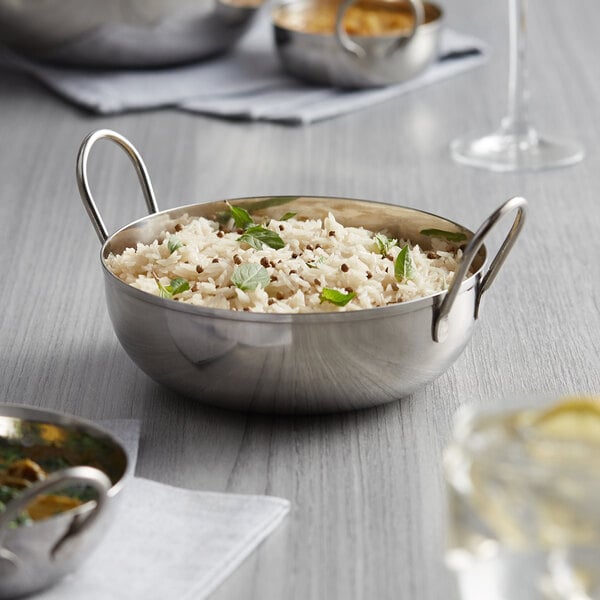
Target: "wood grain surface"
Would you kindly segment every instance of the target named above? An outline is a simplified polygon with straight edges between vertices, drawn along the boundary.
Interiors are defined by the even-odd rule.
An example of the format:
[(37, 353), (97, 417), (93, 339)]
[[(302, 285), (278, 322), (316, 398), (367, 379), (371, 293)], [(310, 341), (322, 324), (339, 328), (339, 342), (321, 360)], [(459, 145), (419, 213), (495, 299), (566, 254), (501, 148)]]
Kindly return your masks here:
[[(443, 565), (445, 537), (445, 495), (440, 461), (456, 408), (471, 401), (494, 406), (515, 397), (539, 397), (539, 393), (600, 392), (600, 69), (598, 37), (600, 10), (596, 0), (530, 2), (530, 60), (533, 119), (540, 130), (580, 140), (588, 156), (578, 166), (538, 173), (500, 175), (454, 165), (448, 154), (448, 141), (467, 130), (490, 130), (498, 123), (506, 104), (507, 35), (505, 2), (448, 0), (444, 3), (449, 25), (482, 38), (491, 46), (488, 65), (418, 92), (343, 117), (305, 127), (225, 121), (165, 110), (109, 117), (92, 116), (60, 100), (25, 75), (0, 71), (0, 307), (0, 400), (57, 409), (90, 418), (139, 417), (143, 424), (137, 475), (195, 489), (279, 495), (293, 501), (290, 517), (214, 595), (214, 600), (397, 599), (436, 600), (454, 597), (452, 582)], [(90, 129), (112, 127), (130, 138), (146, 158), (161, 208), (206, 200), (268, 194), (318, 194), (356, 197), (404, 204), (446, 216), (473, 229), (504, 199), (519, 194), (530, 200), (529, 216), (522, 236), (484, 301), (472, 341), (453, 367), (433, 383), (406, 399), (372, 410), (322, 417), (285, 418), (228, 412), (183, 399), (158, 386), (135, 367), (118, 344), (106, 312), (97, 239), (80, 202), (75, 183), (75, 157), (80, 141)], [(93, 189), (110, 231), (142, 215), (145, 208), (133, 169), (120, 151), (107, 143), (94, 150), (90, 166)], [(488, 245), (495, 249), (502, 238), (499, 231)]]

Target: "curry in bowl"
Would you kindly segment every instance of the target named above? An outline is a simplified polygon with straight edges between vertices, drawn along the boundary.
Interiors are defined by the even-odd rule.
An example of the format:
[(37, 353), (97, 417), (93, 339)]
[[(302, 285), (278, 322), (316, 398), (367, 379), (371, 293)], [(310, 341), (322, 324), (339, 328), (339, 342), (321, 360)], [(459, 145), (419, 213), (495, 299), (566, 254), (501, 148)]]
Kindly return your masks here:
[(53, 584), (66, 575), (75, 571), (105, 535), (111, 525), (120, 493), (132, 468), (126, 450), (111, 434), (93, 424), (72, 416), (26, 406), (2, 404), (0, 408), (0, 599), (14, 598), (37, 592)]
[[(409, 3), (397, 2), (392, 2), (384, 0), (360, 0), (346, 9), (343, 19), (344, 29), (348, 35), (357, 36), (381, 36), (396, 35), (410, 31), (415, 26), (415, 19), (414, 12)], [(284, 4), (276, 8), (273, 14), (274, 23), (279, 27), (290, 30), (310, 34), (332, 35), (335, 31), (340, 2), (323, 0), (315, 2), (305, 1)], [(432, 4), (424, 3), (424, 23), (431, 23), (440, 17), (440, 11)]]
[[(112, 441), (99, 438), (83, 430), (67, 428), (49, 422), (25, 421), (8, 417), (0, 417), (0, 513), (4, 512), (8, 503), (17, 498), (25, 491), (38, 482), (43, 481), (51, 474), (73, 466), (92, 466), (107, 474), (114, 485), (125, 468), (125, 457), (114, 445)], [(88, 501), (97, 499), (97, 492), (90, 486), (80, 484), (68, 486), (58, 492), (37, 495), (13, 524), (30, 524), (79, 507)]]

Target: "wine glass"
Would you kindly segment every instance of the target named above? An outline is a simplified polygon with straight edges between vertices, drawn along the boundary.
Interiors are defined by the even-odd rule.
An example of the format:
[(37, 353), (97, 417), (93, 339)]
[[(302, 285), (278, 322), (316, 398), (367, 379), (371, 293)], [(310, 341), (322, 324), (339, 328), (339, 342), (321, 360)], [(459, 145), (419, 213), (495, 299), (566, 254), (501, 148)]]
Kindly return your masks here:
[(578, 143), (567, 140), (549, 139), (539, 134), (530, 122), (528, 113), (529, 95), (527, 82), (526, 47), (527, 20), (526, 15), (527, 0), (509, 0), (509, 53), (508, 113), (496, 131), (484, 136), (467, 136), (456, 139), (451, 144), (451, 156), (459, 163), (496, 171), (505, 171), (538, 170), (570, 165), (579, 162), (584, 157), (584, 151)]

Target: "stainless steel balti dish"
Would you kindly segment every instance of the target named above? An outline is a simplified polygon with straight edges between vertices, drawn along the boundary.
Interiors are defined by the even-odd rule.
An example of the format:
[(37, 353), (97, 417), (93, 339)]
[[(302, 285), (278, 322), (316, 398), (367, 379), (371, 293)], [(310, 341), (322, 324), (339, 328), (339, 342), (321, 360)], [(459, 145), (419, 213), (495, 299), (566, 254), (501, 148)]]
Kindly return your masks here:
[[(29, 460), (54, 463), (57, 468), (29, 486), (5, 504), (5, 508), (0, 514), (0, 599), (7, 599), (33, 593), (53, 584), (65, 575), (74, 571), (88, 556), (101, 539), (111, 521), (117, 497), (131, 468), (125, 450), (112, 436), (91, 424), (76, 418), (35, 408), (12, 405), (0, 405), (0, 466), (4, 466), (9, 456), (21, 453)], [(15, 526), (16, 521), (32, 502), (48, 496), (74, 486), (87, 486), (95, 498), (43, 519)], [(2, 488), (5, 495), (8, 488)]]
[[(344, 0), (339, 4), (335, 25), (330, 32), (311, 30), (310, 21), (332, 5), (332, 0), (285, 0), (273, 10), (272, 16), (277, 52), (284, 68), (294, 76), (315, 83), (350, 88), (372, 87), (398, 83), (410, 79), (425, 70), (438, 57), (440, 36), (443, 24), (443, 11), (435, 4), (418, 0)], [(344, 24), (346, 14), (354, 5), (361, 6), (365, 13), (365, 20), (369, 18), (369, 4), (373, 7), (371, 12), (375, 15), (377, 10), (398, 10), (412, 17), (412, 24), (406, 29), (365, 35), (359, 30), (357, 35), (349, 35)]]
[[(402, 237), (427, 248), (432, 241), (420, 232), (431, 228), (464, 233), (469, 241), (450, 290), (429, 297), (373, 309), (343, 312), (292, 314), (254, 313), (194, 306), (155, 296), (128, 285), (110, 272), (104, 259), (111, 253), (119, 253), (139, 242), (150, 243), (184, 214), (212, 218), (223, 209), (223, 202), (200, 203), (159, 212), (145, 166), (138, 152), (125, 138), (107, 129), (91, 133), (83, 142), (78, 156), (77, 175), (81, 197), (102, 243), (101, 257), (108, 308), (117, 337), (133, 361), (154, 380), (188, 397), (222, 407), (267, 412), (294, 413), (333, 412), (377, 405), (403, 397), (439, 376), (455, 361), (471, 337), (482, 295), (489, 288), (523, 225), (526, 200), (514, 197), (494, 212), (475, 233), (445, 218), (410, 208), (361, 200), (315, 197), (247, 198), (231, 201), (256, 215), (277, 218), (283, 208), (319, 219), (331, 211), (343, 226), (362, 226), (374, 231), (386, 230), (396, 237)], [(124, 148), (137, 169), (150, 215), (132, 223), (109, 236), (91, 194), (86, 170), (91, 146), (104, 137)], [(516, 211), (515, 222), (499, 251), (486, 271), (486, 251), (482, 241), (503, 215)]]
[(39, 59), (66, 64), (102, 67), (145, 67), (166, 65), (199, 59), (222, 52), (232, 47), (246, 30), (261, 0), (4, 0), (0, 0), (0, 42), (26, 55)]

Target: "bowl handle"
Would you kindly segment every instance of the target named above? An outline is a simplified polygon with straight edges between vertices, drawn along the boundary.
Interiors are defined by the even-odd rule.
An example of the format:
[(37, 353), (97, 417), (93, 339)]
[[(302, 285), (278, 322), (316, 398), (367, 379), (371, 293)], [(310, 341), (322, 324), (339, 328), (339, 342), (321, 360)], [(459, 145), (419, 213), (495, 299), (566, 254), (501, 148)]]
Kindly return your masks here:
[(515, 242), (524, 224), (526, 201), (523, 197), (513, 197), (503, 204), (487, 218), (474, 235), (465, 249), (462, 259), (449, 290), (438, 308), (434, 312), (432, 327), (432, 337), (435, 342), (442, 342), (446, 339), (448, 330), (448, 316), (470, 266), (481, 246), (486, 236), (501, 219), (510, 212), (517, 211), (513, 224), (480, 284), (475, 301), (474, 318), (477, 319), (482, 295), (489, 288)]
[(50, 552), (51, 558), (55, 558), (68, 540), (78, 536), (90, 527), (103, 510), (112, 484), (107, 475), (98, 469), (88, 466), (75, 466), (51, 474), (43, 480), (37, 482), (27, 488), (16, 498), (8, 503), (4, 512), (0, 514), (0, 575), (10, 570), (19, 568), (21, 561), (18, 556), (4, 547), (4, 540), (10, 529), (10, 524), (18, 515), (24, 511), (29, 503), (37, 496), (61, 489), (71, 484), (84, 484), (92, 487), (99, 493), (91, 512), (86, 514), (78, 514), (74, 516), (68, 529), (54, 545)]
[[(361, 59), (366, 58), (367, 54), (365, 48), (350, 38), (343, 25), (344, 18), (347, 11), (357, 0), (344, 0), (338, 9), (335, 26), (335, 35), (338, 42), (346, 51)], [(386, 53), (388, 55), (393, 53), (400, 47), (409, 42), (414, 36), (420, 26), (424, 23), (425, 17), (425, 10), (422, 0), (407, 0), (411, 7), (414, 18), (413, 26), (408, 34), (404, 34), (395, 39), (395, 43), (390, 47)]]
[(76, 175), (80, 195), (89, 217), (101, 242), (104, 243), (108, 237), (108, 233), (91, 193), (87, 171), (87, 166), (90, 152), (92, 147), (98, 140), (109, 139), (115, 142), (124, 149), (130, 158), (136, 170), (144, 195), (149, 214), (153, 214), (159, 211), (152, 185), (147, 169), (141, 156), (131, 142), (121, 135), (114, 131), (106, 129), (102, 129), (89, 133), (81, 144), (77, 158)]

